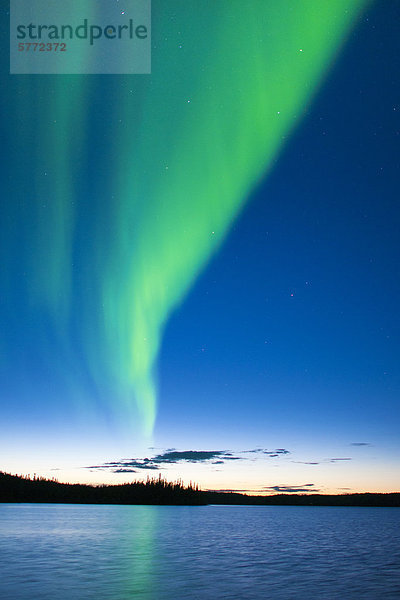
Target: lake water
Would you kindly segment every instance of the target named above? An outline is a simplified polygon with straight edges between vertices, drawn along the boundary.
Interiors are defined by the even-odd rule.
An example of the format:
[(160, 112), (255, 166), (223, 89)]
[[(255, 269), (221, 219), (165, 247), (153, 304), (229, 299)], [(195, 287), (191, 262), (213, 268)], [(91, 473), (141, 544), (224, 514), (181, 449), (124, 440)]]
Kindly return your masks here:
[(185, 600), (245, 600), (338, 599), (389, 600), (400, 599), (400, 509), (384, 508), (207, 506), (203, 507), (14, 504), (0, 504), (0, 596), (1, 600)]

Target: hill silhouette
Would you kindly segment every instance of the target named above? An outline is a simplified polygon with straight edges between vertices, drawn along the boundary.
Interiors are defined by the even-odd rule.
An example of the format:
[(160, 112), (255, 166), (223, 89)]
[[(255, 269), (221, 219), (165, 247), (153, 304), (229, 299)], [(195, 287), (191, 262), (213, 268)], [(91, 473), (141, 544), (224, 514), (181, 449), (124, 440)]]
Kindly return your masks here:
[(123, 484), (115, 485), (94, 485), (61, 483), (40, 477), (25, 477), (0, 472), (0, 503), (67, 503), (100, 504), (181, 505), (204, 505), (208, 504), (249, 505), (360, 506), (377, 506), (396, 507), (400, 506), (400, 493), (363, 493), (336, 495), (309, 494), (277, 494), (265, 496), (254, 496), (232, 492), (202, 491), (196, 486), (184, 486), (181, 481), (170, 483), (161, 477)]

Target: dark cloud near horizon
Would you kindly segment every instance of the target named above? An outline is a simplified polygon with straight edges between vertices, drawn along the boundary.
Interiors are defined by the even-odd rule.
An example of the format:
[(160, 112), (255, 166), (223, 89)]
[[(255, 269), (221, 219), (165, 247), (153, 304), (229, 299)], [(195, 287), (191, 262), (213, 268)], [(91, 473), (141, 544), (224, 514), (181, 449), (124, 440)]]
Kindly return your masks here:
[(209, 492), (226, 493), (247, 493), (254, 490), (244, 489), (206, 489), (205, 491)]
[(99, 470), (109, 470), (115, 473), (137, 472), (137, 470), (161, 470), (167, 468), (171, 465), (182, 463), (210, 463), (216, 465), (224, 464), (230, 461), (238, 461), (248, 459), (245, 455), (249, 454), (262, 455), (271, 458), (279, 458), (280, 456), (290, 454), (289, 450), (282, 448), (271, 450), (261, 448), (234, 453), (228, 450), (219, 450), (203, 451), (193, 450), (181, 451), (171, 448), (150, 458), (138, 459), (134, 458), (117, 461), (107, 462), (101, 465), (94, 465), (83, 468)]
[(335, 458), (328, 458), (324, 459), (321, 461), (290, 461), (295, 464), (314, 465), (312, 466), (317, 465), (329, 463), (335, 463), (341, 461), (349, 461), (353, 459), (350, 457), (339, 457)]
[(321, 491), (313, 486), (316, 484), (308, 483), (300, 486), (279, 485), (271, 486), (267, 486), (263, 489), (267, 491), (272, 491), (280, 493), (292, 493), (317, 492)]
[(117, 473), (137, 473), (137, 470), (133, 469), (125, 468), (118, 468), (120, 469), (116, 469), (112, 472)]

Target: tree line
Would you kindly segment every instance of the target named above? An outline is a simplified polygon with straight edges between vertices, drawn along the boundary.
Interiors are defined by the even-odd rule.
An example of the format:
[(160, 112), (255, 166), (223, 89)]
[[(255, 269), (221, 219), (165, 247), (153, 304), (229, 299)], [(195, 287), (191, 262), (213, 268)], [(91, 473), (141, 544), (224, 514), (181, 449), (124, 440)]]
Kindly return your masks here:
[(256, 496), (233, 492), (201, 491), (196, 484), (185, 486), (181, 481), (169, 482), (160, 475), (155, 478), (147, 478), (147, 480), (115, 485), (97, 485), (60, 483), (56, 480), (39, 477), (12, 475), (0, 471), (0, 503), (68, 503), (91, 504), (129, 504), (152, 505), (205, 505), (209, 504), (246, 505), (339, 506), (373, 506), (400, 507), (400, 493), (357, 493), (334, 495), (292, 493)]

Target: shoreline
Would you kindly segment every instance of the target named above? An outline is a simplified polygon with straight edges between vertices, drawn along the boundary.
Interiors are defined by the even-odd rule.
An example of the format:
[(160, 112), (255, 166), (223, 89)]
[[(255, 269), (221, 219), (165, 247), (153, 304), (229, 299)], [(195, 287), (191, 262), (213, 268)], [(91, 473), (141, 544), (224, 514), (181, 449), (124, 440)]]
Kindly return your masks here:
[(123, 484), (94, 486), (87, 484), (60, 483), (54, 480), (39, 478), (32, 479), (0, 472), (0, 504), (21, 504), (25, 503), (40, 504), (123, 505), (143, 505), (198, 506), (221, 505), (254, 506), (295, 506), (400, 507), (400, 492), (376, 493), (367, 492), (344, 494), (297, 494), (249, 495), (234, 492), (202, 491), (196, 486), (185, 486), (180, 482), (171, 483), (161, 478), (149, 479), (145, 482), (139, 481)]

